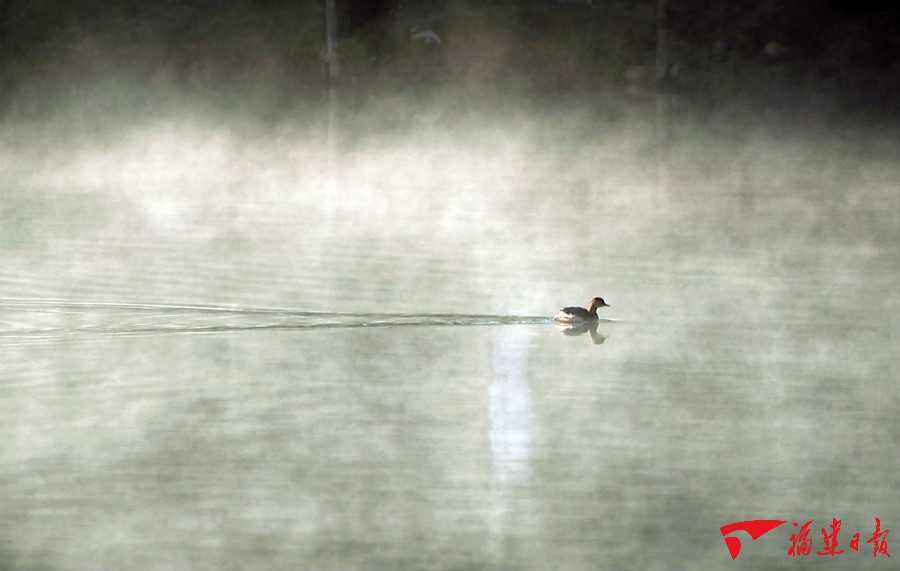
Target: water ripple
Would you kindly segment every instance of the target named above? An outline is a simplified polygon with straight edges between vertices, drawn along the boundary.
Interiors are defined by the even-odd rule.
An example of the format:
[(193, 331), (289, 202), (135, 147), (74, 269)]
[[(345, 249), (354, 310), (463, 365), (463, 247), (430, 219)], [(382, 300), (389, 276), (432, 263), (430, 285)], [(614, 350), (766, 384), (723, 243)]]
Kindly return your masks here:
[(0, 299), (0, 341), (13, 342), (49, 340), (86, 335), (115, 336), (172, 334), (194, 334), (260, 330), (302, 330), (330, 328), (425, 326), (456, 326), (542, 324), (552, 323), (552, 318), (537, 316), (454, 314), (354, 313), (308, 311), (280, 308), (104, 302), (87, 302), (59, 300)]

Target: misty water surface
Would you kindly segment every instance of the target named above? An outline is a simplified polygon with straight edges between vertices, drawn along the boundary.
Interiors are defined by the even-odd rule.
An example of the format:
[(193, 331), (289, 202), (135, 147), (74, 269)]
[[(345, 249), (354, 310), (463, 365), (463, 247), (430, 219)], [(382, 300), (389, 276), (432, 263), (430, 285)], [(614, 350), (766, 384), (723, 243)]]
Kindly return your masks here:
[[(461, 112), (426, 124), (414, 116), (392, 129), (349, 117), (331, 145), (319, 119), (262, 125), (185, 111), (89, 128), (63, 121), (4, 127), (0, 259), (0, 566), (13, 569), (420, 568), (727, 568), (732, 563), (718, 527), (738, 520), (783, 519), (789, 522), (753, 543), (743, 534), (742, 568), (888, 569), (893, 559), (871, 557), (871, 543), (835, 558), (814, 555), (833, 516), (844, 521), (840, 541), (872, 535), (876, 516), (890, 529), (900, 524), (898, 358), (900, 283), (900, 172), (897, 137), (877, 129), (787, 128), (772, 120), (736, 130), (718, 124), (672, 125), (668, 152), (662, 152), (652, 118), (602, 119), (571, 108), (539, 117), (513, 113)], [(563, 336), (548, 319), (562, 305), (583, 305), (599, 294), (611, 304), (594, 334)], [(792, 522), (812, 521), (813, 554), (797, 560), (787, 555)]]

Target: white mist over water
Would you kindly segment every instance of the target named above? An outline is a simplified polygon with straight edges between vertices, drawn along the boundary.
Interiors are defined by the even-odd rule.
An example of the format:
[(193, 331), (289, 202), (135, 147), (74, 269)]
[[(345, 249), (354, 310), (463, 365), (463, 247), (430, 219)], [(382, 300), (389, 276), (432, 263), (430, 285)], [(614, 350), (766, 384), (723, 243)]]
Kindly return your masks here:
[[(810, 538), (837, 517), (848, 537), (898, 525), (900, 336), (900, 138), (896, 127), (838, 113), (843, 103), (895, 110), (889, 19), (815, 18), (764, 2), (745, 5), (742, 18), (694, 3), (404, 2), (369, 23), (339, 19), (337, 96), (327, 101), (321, 73), (324, 16), (320, 2), (118, 2), (115, 8), (49, 0), (3, 3), (0, 20), (0, 266), (0, 569), (358, 568), (363, 569), (723, 569), (733, 565), (719, 527), (759, 517), (813, 523)], [(779, 529), (743, 547), (740, 568), (883, 569), (891, 560), (849, 551), (837, 558), (788, 558), (789, 535)], [(560, 306), (583, 305), (599, 294), (611, 304), (582, 335), (562, 335), (549, 319)], [(412, 38), (414, 26), (443, 40), (429, 47)], [(791, 27), (811, 42), (769, 37)], [(667, 81), (653, 82), (653, 59)]]
[[(583, 145), (561, 131), (555, 118), (536, 119), (496, 117), (480, 112), (423, 129), (414, 124), (398, 132), (358, 132), (361, 114), (348, 118), (336, 161), (330, 160), (322, 131), (313, 124), (237, 125), (187, 116), (148, 119), (116, 129), (108, 128), (88, 142), (43, 141), (46, 151), (30, 169), (24, 152), (9, 158), (18, 174), (15, 184), (28, 187), (36, 200), (91, 203), (77, 222), (89, 232), (95, 248), (116, 250), (127, 257), (130, 243), (155, 245), (146, 256), (202, 256), (194, 271), (184, 271), (173, 279), (166, 266), (158, 269), (168, 281), (166, 296), (140, 300), (151, 302), (181, 301), (271, 304), (270, 292), (249, 300), (242, 291), (243, 264), (283, 264), (275, 273), (294, 274), (299, 281), (315, 279), (306, 269), (327, 280), (331, 272), (379, 273), (379, 265), (391, 268), (384, 277), (394, 284), (415, 280), (451, 262), (467, 279), (482, 282), (498, 268), (521, 275), (509, 289), (474, 307), (427, 301), (429, 311), (532, 313), (568, 300), (538, 297), (529, 282), (537, 267), (548, 269), (558, 263), (561, 273), (582, 272), (596, 266), (597, 258), (582, 251), (572, 258), (571, 241), (596, 245), (594, 251), (601, 256), (625, 240), (639, 240), (641, 229), (652, 222), (664, 197), (655, 187), (654, 161), (639, 158), (639, 147), (651, 144), (649, 130), (635, 136), (624, 124)], [(207, 299), (190, 284), (174, 284), (202, 271), (230, 271), (222, 265), (233, 265), (234, 297)], [(79, 264), (77, 251), (67, 259), (71, 271), (116, 271), (107, 257), (88, 254)], [(394, 301), (388, 307), (367, 305), (359, 310), (413, 310)], [(376, 282), (362, 286), (362, 298), (388, 286)], [(242, 255), (227, 255), (227, 248), (241, 245), (249, 249)], [(624, 165), (609, 177), (599, 173), (613, 164)], [(580, 120), (559, 112), (561, 118), (575, 127)], [(344, 310), (348, 308), (316, 305), (309, 309)], [(441, 294), (447, 300), (456, 286)], [(206, 248), (218, 252), (203, 257)], [(157, 262), (169, 266), (169, 258)]]
[[(481, 567), (684, 567), (718, 568), (729, 557), (717, 527), (744, 518), (845, 518), (847, 528), (865, 529), (872, 514), (897, 522), (896, 456), (883, 435), (897, 433), (897, 364), (900, 207), (897, 139), (891, 132), (759, 124), (738, 133), (717, 124), (673, 123), (669, 152), (659, 153), (654, 126), (640, 111), (611, 122), (586, 103), (542, 113), (524, 104), (475, 107), (423, 126), (406, 112), (375, 102), (342, 115), (336, 154), (330, 158), (321, 116), (301, 113), (276, 124), (191, 110), (106, 121), (85, 132), (71, 116), (3, 127), (0, 323), (37, 328), (62, 323), (63, 334), (41, 344), (7, 335), (0, 344), (0, 419), (4, 544), (14, 546), (7, 560), (50, 568), (94, 566), (98, 552), (106, 566), (236, 562), (249, 567), (423, 567), (426, 560)], [(596, 345), (587, 336), (563, 337), (549, 324), (423, 327), (251, 329), (258, 317), (226, 317), (224, 329), (196, 335), (66, 335), (84, 325), (115, 332), (157, 325), (191, 327), (223, 322), (206, 314), (61, 311), (40, 318), (13, 310), (10, 299), (253, 308), (416, 315), (434, 313), (550, 316), (562, 305), (583, 305), (596, 294), (609, 301)], [(783, 562), (780, 537), (742, 553), (749, 566)], [(667, 541), (649, 546), (641, 540), (648, 528)], [(859, 556), (845, 565), (878, 565)]]

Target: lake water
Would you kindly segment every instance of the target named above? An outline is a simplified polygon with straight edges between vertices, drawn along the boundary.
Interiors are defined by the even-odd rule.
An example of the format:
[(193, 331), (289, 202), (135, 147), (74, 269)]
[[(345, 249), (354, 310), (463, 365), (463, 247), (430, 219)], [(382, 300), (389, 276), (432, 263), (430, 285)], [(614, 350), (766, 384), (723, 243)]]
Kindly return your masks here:
[[(0, 160), (0, 567), (7, 569), (726, 569), (731, 568), (890, 569), (900, 550), (893, 531), (900, 523), (900, 147), (896, 131), (871, 127), (789, 127), (775, 120), (670, 124), (668, 152), (662, 154), (651, 116), (610, 121), (583, 111), (558, 110), (539, 117), (467, 113), (387, 126), (362, 114), (346, 117), (329, 146), (320, 120), (268, 126), (189, 113), (132, 119), (125, 125), (85, 127), (63, 121), (3, 126)], [(596, 331), (564, 336), (548, 318), (562, 305), (584, 305), (595, 295), (608, 300)], [(755, 541), (741, 531), (742, 552), (733, 563), (719, 527), (757, 518), (788, 522)], [(832, 518), (841, 519), (840, 556), (816, 555)], [(810, 519), (811, 555), (790, 557), (791, 534)], [(871, 554), (876, 517), (880, 519), (891, 558)]]

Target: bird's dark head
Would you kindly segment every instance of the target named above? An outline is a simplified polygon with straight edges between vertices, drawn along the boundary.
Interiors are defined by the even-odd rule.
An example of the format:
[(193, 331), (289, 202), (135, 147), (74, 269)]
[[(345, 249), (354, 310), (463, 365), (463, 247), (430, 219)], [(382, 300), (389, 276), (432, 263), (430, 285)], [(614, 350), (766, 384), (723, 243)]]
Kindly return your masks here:
[(591, 300), (589, 309), (594, 310), (601, 307), (609, 307), (609, 304), (606, 303), (604, 299), (599, 297), (596, 297)]

